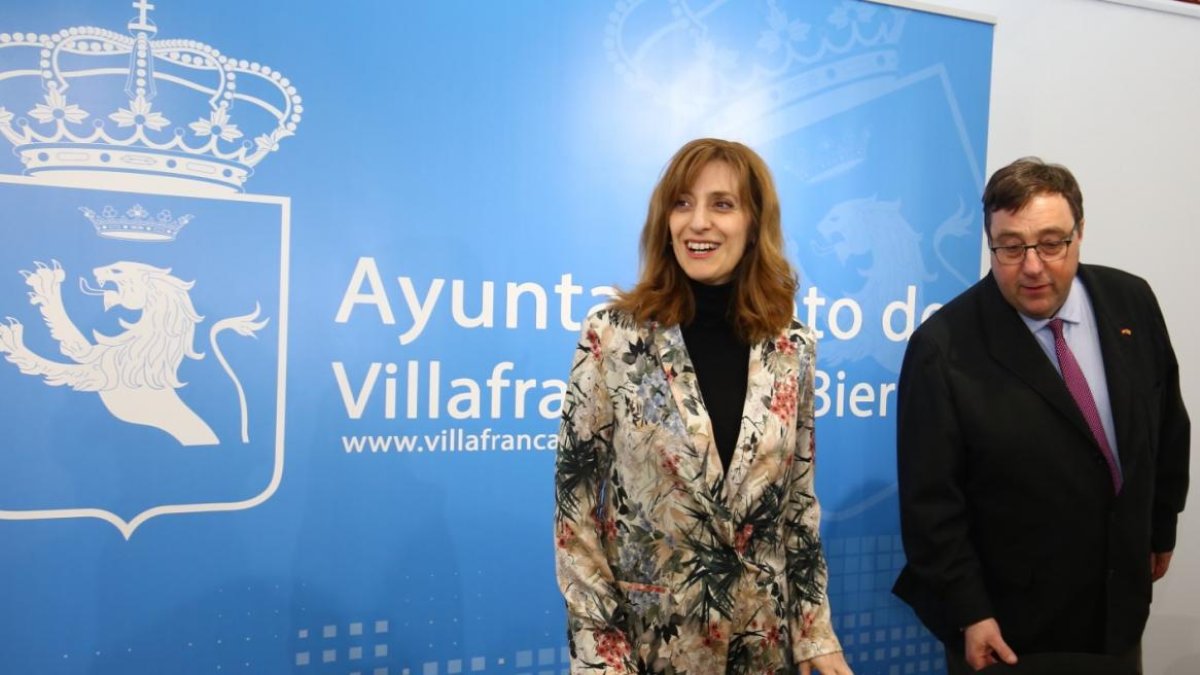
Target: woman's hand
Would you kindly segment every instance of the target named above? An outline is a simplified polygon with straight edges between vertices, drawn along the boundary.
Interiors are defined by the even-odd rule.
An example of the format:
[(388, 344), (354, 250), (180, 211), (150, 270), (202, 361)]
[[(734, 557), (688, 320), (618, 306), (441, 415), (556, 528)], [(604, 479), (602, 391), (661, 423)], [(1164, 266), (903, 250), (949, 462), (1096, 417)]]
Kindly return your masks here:
[(816, 672), (822, 675), (853, 675), (852, 671), (846, 662), (842, 652), (835, 652), (815, 657), (800, 664), (800, 675), (811, 675)]

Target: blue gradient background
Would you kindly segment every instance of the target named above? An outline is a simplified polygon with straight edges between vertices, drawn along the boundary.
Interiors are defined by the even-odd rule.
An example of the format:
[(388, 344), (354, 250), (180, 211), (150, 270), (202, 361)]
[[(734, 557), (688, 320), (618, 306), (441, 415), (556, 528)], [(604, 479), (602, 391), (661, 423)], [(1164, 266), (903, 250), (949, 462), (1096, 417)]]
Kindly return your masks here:
[[(860, 2), (579, 2), (263, 3), (159, 1), (152, 15), (162, 39), (187, 37), (283, 72), (304, 96), (304, 120), (248, 180), (246, 192), (291, 198), (285, 473), (277, 494), (250, 511), (156, 517), (125, 538), (101, 520), (1, 522), (0, 661), (4, 672), (106, 675), (132, 673), (370, 673), (377, 675), (564, 672), (564, 619), (551, 561), (552, 452), (347, 454), (343, 435), (435, 434), (446, 428), (545, 435), (558, 425), (536, 413), (546, 380), (564, 379), (577, 334), (561, 325), (554, 287), (565, 273), (586, 290), (572, 299), (570, 320), (582, 320), (595, 286), (629, 286), (637, 276), (637, 241), (650, 191), (668, 157), (687, 139), (716, 133), (747, 141), (767, 158), (780, 187), (790, 257), (827, 302), (851, 297), (863, 307), (863, 330), (851, 340), (823, 339), (820, 365), (833, 382), (894, 383), (904, 344), (883, 337), (879, 314), (915, 284), (918, 308), (948, 300), (977, 276), (992, 39), (991, 26)], [(16, 271), (54, 256), (68, 268), (67, 304), (80, 325), (112, 328), (94, 301), (75, 292), (75, 276), (124, 256), (172, 267), (181, 278), (198, 280), (192, 296), (207, 321), (249, 310), (256, 299), (276, 318), (280, 247), (278, 206), (146, 196), (146, 208), (198, 214), (178, 241), (157, 248), (100, 241), (76, 210), (81, 205), (127, 207), (134, 195), (1, 184), (0, 314), (20, 318), (32, 349), (56, 355)], [(272, 465), (261, 447), (212, 462), (109, 418), (91, 394), (54, 389), (0, 362), (0, 499), (5, 507), (104, 505), (124, 514), (160, 500), (241, 498), (260, 488)], [(856, 673), (940, 673), (939, 648), (888, 590), (901, 563), (894, 489), (892, 395), (887, 416), (824, 415), (818, 422), (820, 493), (835, 619)], [(48, 32), (91, 24), (124, 33), (130, 3), (45, 0), (0, 6), (0, 31)], [(454, 377), (484, 382), (500, 361), (514, 364), (509, 379), (537, 379), (525, 418), (513, 418), (510, 386), (501, 417), (465, 420), (449, 419), (444, 408)], [(331, 363), (343, 362), (355, 388), (371, 363), (396, 363), (401, 416), (385, 420), (381, 383), (359, 420), (348, 419)], [(274, 410), (275, 323), (256, 341), (230, 339), (230, 358), (246, 375), (254, 408)], [(357, 306), (345, 324), (334, 320), (357, 263), (373, 257), (397, 323), (388, 326), (371, 306)], [(219, 374), (198, 367), (181, 373), (195, 391), (183, 391), (224, 439), (237, 425)], [(442, 418), (404, 419), (405, 366), (442, 363)], [(408, 345), (397, 339), (413, 325), (397, 277), (407, 277), (422, 297), (436, 278), (446, 281), (428, 326)], [(468, 315), (478, 313), (484, 281), (495, 283), (495, 326), (465, 330), (450, 316), (451, 282), (462, 281)], [(505, 284), (537, 283), (549, 294), (545, 329), (536, 327), (529, 297), (518, 307), (518, 327), (505, 328)], [(40, 99), (16, 80), (0, 82), (0, 105), (21, 116)], [(766, 48), (773, 8), (785, 16), (796, 59)], [(828, 82), (803, 95), (780, 85), (807, 74)], [(0, 174), (21, 174), (17, 156), (0, 152)], [(857, 16), (863, 33), (843, 52), (818, 46), (844, 44)], [(833, 76), (850, 57), (877, 69)], [(888, 39), (867, 45), (871, 26), (889, 26)], [(114, 110), (128, 100), (116, 89), (100, 102)], [(757, 91), (765, 103), (731, 115)], [(272, 418), (251, 434), (270, 438)], [(828, 330), (827, 304), (815, 327)]]

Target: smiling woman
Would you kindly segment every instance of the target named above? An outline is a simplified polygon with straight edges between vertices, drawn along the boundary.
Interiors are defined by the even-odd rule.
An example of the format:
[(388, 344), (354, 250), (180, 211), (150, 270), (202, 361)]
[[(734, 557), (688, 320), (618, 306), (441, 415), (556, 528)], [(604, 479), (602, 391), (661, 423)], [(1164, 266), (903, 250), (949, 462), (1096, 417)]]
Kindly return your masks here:
[(737, 178), (732, 168), (724, 161), (712, 161), (704, 166), (692, 187), (679, 195), (668, 219), (673, 251), (677, 262), (691, 280), (710, 285), (721, 285), (729, 282), (746, 248), (747, 235), (751, 225), (750, 217), (737, 193)]
[(643, 268), (639, 284), (585, 321), (564, 400), (557, 455), (555, 537), (558, 580), (566, 602), (573, 673), (593, 668), (615, 673), (673, 672), (683, 674), (779, 672), (850, 674), (833, 631), (826, 586), (826, 566), (818, 533), (820, 510), (813, 489), (815, 335), (791, 316), (797, 278), (781, 252), (780, 208), (771, 176), (762, 158), (742, 144), (703, 138), (685, 145), (672, 159), (654, 191), (641, 238)]
[(777, 332), (791, 320), (793, 300), (797, 287), (796, 275), (784, 256), (779, 202), (771, 174), (763, 159), (743, 144), (715, 139), (698, 139), (682, 147), (672, 159), (652, 194), (640, 242), (642, 267), (639, 283), (631, 290), (619, 295), (613, 306), (641, 321), (654, 320), (666, 325), (691, 323), (696, 310), (694, 287), (689, 281), (711, 286), (732, 282), (736, 311), (731, 314), (736, 333), (744, 340), (764, 339)]

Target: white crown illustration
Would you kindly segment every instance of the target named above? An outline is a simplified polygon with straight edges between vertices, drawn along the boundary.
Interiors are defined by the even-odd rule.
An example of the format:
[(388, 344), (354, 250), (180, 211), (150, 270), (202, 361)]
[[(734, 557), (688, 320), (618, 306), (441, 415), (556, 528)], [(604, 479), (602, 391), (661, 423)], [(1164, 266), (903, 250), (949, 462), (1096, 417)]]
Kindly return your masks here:
[[(904, 28), (905, 12), (859, 2), (815, 3), (810, 0), (753, 0), (731, 4), (712, 0), (619, 0), (609, 17), (604, 44), (609, 59), (618, 73), (637, 91), (681, 117), (732, 133), (753, 120), (763, 120), (798, 103), (853, 95), (854, 90), (868, 80), (898, 76), (899, 62), (897, 47)], [(865, 139), (855, 135), (849, 139), (834, 139), (843, 158), (865, 150)]]
[(132, 4), (139, 14), (128, 23), (128, 36), (95, 27), (68, 28), (54, 34), (0, 33), (0, 133), (13, 143), (27, 175), (48, 177), (95, 186), (112, 186), (137, 175), (138, 185), (153, 183), (193, 191), (240, 192), (254, 167), (294, 133), (303, 111), (301, 99), (289, 80), (267, 66), (228, 57), (207, 44), (185, 39), (155, 40), (157, 28), (147, 15), (155, 6), (144, 0)]
[(163, 210), (152, 216), (149, 211), (139, 204), (135, 204), (123, 213), (110, 206), (106, 206), (98, 213), (87, 207), (79, 207), (85, 217), (92, 222), (97, 234), (102, 237), (122, 240), (152, 242), (165, 242), (174, 241), (179, 232), (194, 218), (189, 214), (175, 219), (169, 210)]

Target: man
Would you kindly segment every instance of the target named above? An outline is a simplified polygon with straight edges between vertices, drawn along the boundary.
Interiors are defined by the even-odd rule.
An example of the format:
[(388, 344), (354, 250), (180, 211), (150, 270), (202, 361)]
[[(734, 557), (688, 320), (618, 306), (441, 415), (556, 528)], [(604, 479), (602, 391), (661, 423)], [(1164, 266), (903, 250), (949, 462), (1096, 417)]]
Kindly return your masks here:
[(1079, 263), (1085, 223), (1080, 188), (1067, 168), (1027, 157), (995, 172), (983, 194), (984, 222), (991, 254), (991, 273), (929, 318), (912, 336), (905, 355), (898, 388), (898, 470), (902, 533), (908, 561), (893, 589), (946, 645), (949, 673), (971, 672), (1000, 661), (1015, 663), (1019, 655), (1046, 652), (1082, 652), (1112, 655), (1137, 668), (1140, 640), (1149, 611), (1152, 582), (1166, 574), (1187, 489), (1190, 423), (1181, 398), (1177, 363), (1157, 301), (1146, 281), (1118, 270)]

